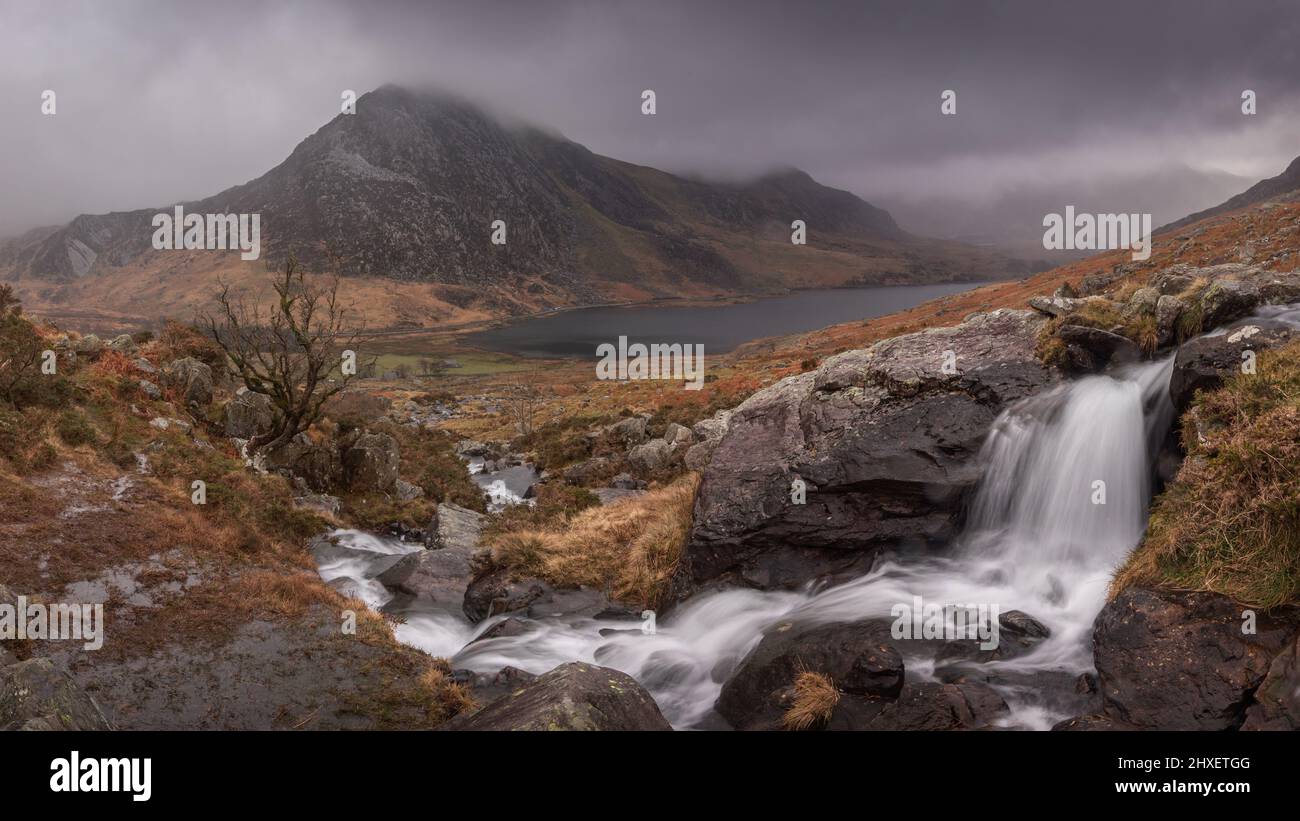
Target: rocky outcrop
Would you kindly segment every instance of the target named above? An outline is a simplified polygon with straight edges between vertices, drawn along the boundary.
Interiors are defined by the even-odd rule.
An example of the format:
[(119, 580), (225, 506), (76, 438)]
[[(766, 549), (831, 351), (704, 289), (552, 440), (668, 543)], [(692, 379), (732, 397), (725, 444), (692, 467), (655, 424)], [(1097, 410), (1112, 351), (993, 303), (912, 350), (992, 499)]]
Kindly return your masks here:
[(717, 711), (737, 729), (775, 729), (791, 703), (793, 685), (801, 672), (808, 671), (826, 674), (842, 693), (895, 699), (902, 689), (904, 669), (901, 656), (891, 643), (888, 621), (869, 620), (849, 623), (804, 625), (791, 621), (779, 622), (768, 629), (759, 643), (745, 658), (723, 686), (716, 704)]
[(162, 378), (164, 384), (179, 391), (185, 404), (196, 407), (206, 407), (213, 400), (213, 373), (209, 365), (191, 357), (186, 357), (169, 362), (163, 369)]
[(341, 485), (343, 474), (343, 465), (337, 445), (331, 440), (315, 441), (305, 433), (300, 433), (283, 446), (267, 454), (265, 458), (266, 469), (284, 474), (312, 491), (323, 494), (337, 489)]
[(687, 449), (684, 455), (684, 464), (688, 470), (702, 471), (708, 464), (716, 447), (729, 427), (732, 410), (720, 410), (711, 417), (696, 423), (692, 428), (692, 432), (697, 441)]
[(91, 697), (84, 693), (66, 673), (58, 669), (48, 658), (34, 658), (0, 668), (0, 730), (109, 730), (114, 729)]
[(394, 489), (398, 475), (400, 456), (397, 442), (389, 434), (365, 432), (350, 438), (342, 452), (343, 477), (348, 488), (355, 492), (373, 492), (386, 493)]
[[(1242, 726), (1254, 693), (1261, 685), (1286, 646), (1293, 646), (1300, 623), (1294, 614), (1279, 616), (1256, 613), (1253, 633), (1245, 632), (1244, 608), (1217, 594), (1156, 591), (1142, 588), (1125, 589), (1101, 611), (1094, 625), (1094, 651), (1103, 717), (1114, 723), (1145, 729), (1178, 730), (1226, 730)], [(1262, 706), (1257, 714), (1261, 723), (1276, 715)], [(1278, 669), (1280, 678), (1286, 676), (1287, 663), (1284, 659)]]
[[(787, 378), (751, 396), (731, 413), (727, 428), (704, 471), (690, 539), (673, 584), (678, 598), (708, 582), (725, 579), (763, 588), (798, 585), (821, 574), (860, 571), (878, 545), (947, 539), (953, 532), (962, 497), (980, 477), (975, 457), (994, 419), (1006, 405), (1035, 392), (1058, 378), (1035, 357), (1037, 335), (1046, 318), (1033, 311), (1000, 310), (972, 316), (959, 326), (909, 334), (829, 358), (817, 370)], [(806, 504), (796, 504), (791, 488), (796, 478), (806, 485)]]
[(672, 729), (649, 694), (631, 677), (617, 670), (575, 662), (557, 667), (470, 715), (454, 719), (439, 729), (459, 731), (542, 730), (598, 730), (615, 731)]
[(1232, 326), (1224, 333), (1212, 336), (1201, 336), (1182, 345), (1177, 352), (1169, 387), (1170, 396), (1176, 409), (1181, 412), (1189, 406), (1197, 390), (1210, 391), (1219, 387), (1228, 375), (1242, 372), (1243, 364), (1248, 360), (1242, 355), (1247, 351), (1258, 352), (1283, 345), (1297, 337), (1296, 329), (1276, 320), (1257, 319), (1243, 321)]
[(265, 435), (271, 431), (274, 423), (274, 412), (271, 401), (268, 396), (250, 391), (245, 388), (240, 388), (232, 399), (225, 405), (225, 431), (227, 436), (247, 440), (259, 435)]

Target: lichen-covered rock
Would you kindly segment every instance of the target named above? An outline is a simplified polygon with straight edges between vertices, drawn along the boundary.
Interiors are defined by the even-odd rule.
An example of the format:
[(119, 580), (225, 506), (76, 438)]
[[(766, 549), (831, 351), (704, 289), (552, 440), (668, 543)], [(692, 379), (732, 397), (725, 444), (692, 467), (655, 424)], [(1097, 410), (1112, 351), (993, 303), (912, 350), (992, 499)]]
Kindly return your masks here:
[(1209, 336), (1201, 336), (1183, 344), (1177, 352), (1169, 386), (1169, 393), (1176, 409), (1181, 412), (1189, 406), (1197, 390), (1208, 391), (1219, 387), (1227, 376), (1240, 372), (1247, 359), (1242, 356), (1247, 351), (1259, 352), (1286, 344), (1297, 337), (1296, 329), (1280, 321), (1255, 319), (1243, 321), (1229, 327), (1225, 333)]
[(289, 476), (316, 493), (327, 493), (338, 488), (343, 477), (343, 466), (337, 446), (330, 440), (316, 442), (305, 433), (300, 433), (283, 446), (265, 455), (265, 468)]
[(673, 447), (663, 439), (653, 439), (645, 443), (632, 448), (627, 457), (628, 463), (633, 469), (643, 474), (653, 473), (665, 467), (671, 459), (673, 454)]
[(584, 663), (574, 662), (557, 667), (470, 715), (455, 718), (440, 729), (457, 731), (546, 730), (672, 730), (649, 693), (632, 678), (617, 670)]
[(164, 384), (179, 390), (185, 404), (202, 408), (211, 403), (213, 396), (213, 370), (205, 363), (191, 357), (185, 357), (168, 363), (164, 366), (162, 376)]

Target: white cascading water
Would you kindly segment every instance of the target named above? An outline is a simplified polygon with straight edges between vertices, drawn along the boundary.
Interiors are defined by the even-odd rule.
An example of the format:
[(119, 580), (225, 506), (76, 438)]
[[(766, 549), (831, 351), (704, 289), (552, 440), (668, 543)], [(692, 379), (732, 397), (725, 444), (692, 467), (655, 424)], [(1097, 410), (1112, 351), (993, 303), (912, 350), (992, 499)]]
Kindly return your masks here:
[[(911, 603), (916, 595), (936, 604), (978, 603), (1025, 611), (1051, 629), (1051, 636), (1019, 658), (984, 663), (980, 668), (1012, 707), (1006, 726), (1043, 730), (1071, 713), (1051, 692), (1070, 688), (1073, 678), (1092, 669), (1090, 633), (1113, 570), (1144, 532), (1155, 448), (1173, 418), (1167, 390), (1172, 358), (1062, 385), (1001, 414), (980, 455), (986, 467), (962, 536), (944, 556), (883, 556), (866, 576), (829, 589), (794, 592), (731, 590), (697, 596), (660, 621), (654, 634), (645, 634), (623, 622), (545, 620), (527, 634), (467, 643), (494, 624), (495, 619), (473, 627), (458, 613), (420, 615), (399, 627), (398, 638), (431, 653), (449, 657), (455, 667), (490, 673), (508, 665), (539, 674), (568, 661), (589, 661), (623, 670), (646, 686), (674, 727), (685, 728), (707, 722), (723, 682), (774, 621), (790, 618), (823, 623), (889, 616), (892, 606)], [(373, 577), (393, 560), (372, 552), (374, 537), (343, 530), (340, 548), (356, 550), (358, 561), (321, 564), (321, 575), (372, 593)], [(935, 661), (899, 640), (910, 680), (933, 676)], [(378, 571), (365, 568), (366, 553), (382, 560)], [(1104, 505), (1098, 501), (1098, 482), (1104, 482)]]

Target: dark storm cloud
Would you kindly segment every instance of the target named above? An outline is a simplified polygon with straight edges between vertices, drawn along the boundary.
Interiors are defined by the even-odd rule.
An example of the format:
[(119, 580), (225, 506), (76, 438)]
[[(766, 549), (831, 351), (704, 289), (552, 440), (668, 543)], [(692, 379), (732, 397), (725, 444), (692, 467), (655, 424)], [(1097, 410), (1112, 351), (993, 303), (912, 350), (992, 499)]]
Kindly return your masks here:
[[(1294, 43), (1300, 42), (1300, 13), (1280, 2), (890, 2), (868, 3), (760, 2), (272, 3), (0, 2), (0, 164), (0, 234), (67, 219), (78, 213), (145, 207), (206, 195), (259, 175), (282, 160), (300, 140), (337, 114), (341, 89), (369, 90), (386, 82), (443, 86), (503, 113), (553, 128), (601, 153), (640, 163), (709, 176), (739, 176), (791, 164), (827, 182), (881, 200), (944, 198), (978, 202), (1027, 187), (1050, 187), (1066, 199), (1075, 186), (1126, 191), (1148, 176), (1157, 187), (1171, 169), (1210, 176), (1235, 193), (1231, 173), (1253, 178), (1275, 173), (1300, 151), (1300, 73)], [(1242, 117), (1239, 96), (1246, 87), (1258, 92), (1259, 116)], [(656, 117), (639, 114), (640, 92), (649, 87), (659, 94)], [(957, 90), (957, 117), (939, 115), (940, 91)], [(58, 115), (40, 116), (40, 92), (58, 92)], [(1211, 203), (1170, 201), (1171, 217)]]

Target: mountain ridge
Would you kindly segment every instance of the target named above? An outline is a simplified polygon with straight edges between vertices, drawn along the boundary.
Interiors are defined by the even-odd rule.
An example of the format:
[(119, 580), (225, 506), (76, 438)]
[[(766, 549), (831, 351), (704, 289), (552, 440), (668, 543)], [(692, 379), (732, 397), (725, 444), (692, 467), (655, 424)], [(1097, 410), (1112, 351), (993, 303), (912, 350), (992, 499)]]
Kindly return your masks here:
[[(800, 170), (782, 168), (746, 182), (706, 182), (596, 154), (576, 142), (535, 125), (506, 126), (473, 103), (447, 93), (419, 92), (387, 85), (360, 97), (355, 115), (339, 114), (301, 141), (283, 161), (259, 177), (205, 198), (179, 203), (189, 213), (262, 213), (262, 271), (293, 253), (310, 269), (381, 284), (385, 281), (428, 287), (428, 311), (407, 307), (408, 321), (436, 324), (466, 309), (497, 317), (602, 302), (780, 293), (795, 288), (1000, 279), (1025, 273), (1025, 265), (989, 249), (917, 237), (902, 231), (889, 213), (849, 192), (825, 186)], [(37, 229), (0, 247), (0, 277), (21, 283), (34, 304), (80, 305), (92, 299), (98, 307), (141, 312), (172, 308), (129, 299), (135, 279), (164, 278), (181, 265), (168, 253), (151, 249), (152, 217), (167, 208), (79, 215), (59, 229)], [(507, 243), (499, 247), (488, 240), (495, 219), (506, 221)], [(807, 223), (807, 245), (790, 243), (792, 220)], [(229, 257), (212, 260), (214, 269), (240, 269)], [(177, 296), (179, 303), (200, 304), (204, 294)], [(117, 287), (96, 286), (94, 280), (107, 274)]]

